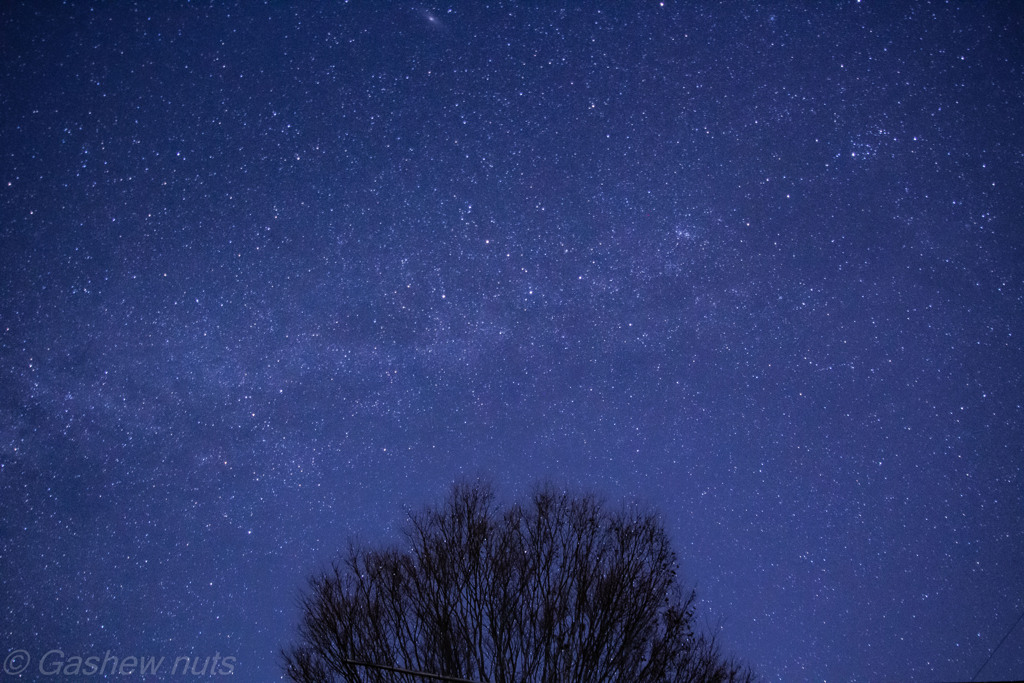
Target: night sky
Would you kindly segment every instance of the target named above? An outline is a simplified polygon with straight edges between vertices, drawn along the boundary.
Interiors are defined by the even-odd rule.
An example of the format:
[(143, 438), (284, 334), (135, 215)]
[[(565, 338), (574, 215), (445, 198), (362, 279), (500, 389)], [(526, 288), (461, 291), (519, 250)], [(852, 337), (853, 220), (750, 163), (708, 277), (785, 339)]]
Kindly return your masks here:
[[(299, 619), (297, 596), (307, 577), (355, 539), (394, 542), (407, 511), (443, 499), (454, 481), (485, 477), (511, 501), (542, 480), (658, 508), (701, 603), (702, 623), (720, 624), (724, 646), (770, 680), (969, 680), (1024, 609), (1024, 14), (1016, 3), (865, 2), (739, 3), (459, 4), (4, 2), (0, 18), (0, 656), (21, 648), (38, 660), (42, 653), (236, 657), (235, 679), (273, 681)], [(1024, 677), (1024, 626), (1016, 628), (980, 677)]]

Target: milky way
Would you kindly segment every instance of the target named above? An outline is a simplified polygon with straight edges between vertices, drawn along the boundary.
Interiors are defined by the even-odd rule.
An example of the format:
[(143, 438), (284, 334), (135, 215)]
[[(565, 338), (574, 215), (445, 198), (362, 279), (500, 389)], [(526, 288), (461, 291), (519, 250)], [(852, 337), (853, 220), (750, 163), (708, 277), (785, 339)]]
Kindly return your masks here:
[[(655, 506), (672, 536), (685, 575), (726, 647), (770, 680), (969, 680), (1024, 609), (1024, 350), (1022, 16), (1015, 4), (837, 2), (811, 9), (772, 4), (621, 3), (590, 7), (470, 3), (426, 8), (373, 3), (12, 4), (1, 9), (0, 76), (0, 645), (38, 659), (45, 653), (235, 657), (234, 674), (252, 682), (280, 677), (279, 649), (293, 637), (303, 581), (354, 539), (393, 541), (407, 510), (442, 499), (453, 481), (486, 477), (510, 500), (542, 481)], [(1024, 628), (1015, 629), (982, 672), (981, 679), (1024, 677)]]

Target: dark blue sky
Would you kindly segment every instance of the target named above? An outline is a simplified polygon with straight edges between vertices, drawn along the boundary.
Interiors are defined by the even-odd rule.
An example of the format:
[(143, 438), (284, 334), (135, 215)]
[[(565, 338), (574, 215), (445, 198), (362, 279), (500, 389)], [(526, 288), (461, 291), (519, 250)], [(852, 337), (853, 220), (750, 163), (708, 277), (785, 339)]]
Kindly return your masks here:
[[(407, 509), (443, 498), (453, 480), (484, 476), (511, 499), (543, 479), (657, 507), (674, 539), (683, 570), (728, 648), (771, 680), (969, 680), (1024, 609), (1024, 173), (1024, 21), (1016, 3), (870, 2), (813, 4), (607, 3), (593, 5), (314, 3), (4, 3), (0, 26), (0, 655), (21, 648), (37, 659), (53, 647), (70, 654), (234, 656), (244, 681), (272, 680), (299, 617), (295, 598), (307, 575), (357, 538), (391, 540)], [(1024, 628), (1017, 627), (980, 677), (1024, 677)]]

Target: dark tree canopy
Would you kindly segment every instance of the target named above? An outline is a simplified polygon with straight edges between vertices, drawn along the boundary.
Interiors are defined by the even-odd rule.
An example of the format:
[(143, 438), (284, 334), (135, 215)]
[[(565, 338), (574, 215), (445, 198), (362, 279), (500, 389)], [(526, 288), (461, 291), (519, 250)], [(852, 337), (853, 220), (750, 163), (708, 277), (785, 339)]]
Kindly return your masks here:
[(695, 593), (681, 589), (676, 576), (676, 560), (666, 533), (654, 515), (628, 510), (610, 511), (591, 496), (576, 497), (541, 488), (526, 505), (499, 506), (489, 487), (477, 485), (457, 485), (443, 506), (412, 514), (407, 529), (408, 548), (377, 550), (355, 547), (329, 571), (314, 577), (303, 597), (299, 642), (283, 652), (285, 671), (291, 680), (301, 682), (411, 681), (411, 676), (352, 663), (369, 663), (491, 683), (536, 682), (540, 683), (729, 681), (752, 680), (751, 670), (722, 655), (714, 637), (695, 632)]

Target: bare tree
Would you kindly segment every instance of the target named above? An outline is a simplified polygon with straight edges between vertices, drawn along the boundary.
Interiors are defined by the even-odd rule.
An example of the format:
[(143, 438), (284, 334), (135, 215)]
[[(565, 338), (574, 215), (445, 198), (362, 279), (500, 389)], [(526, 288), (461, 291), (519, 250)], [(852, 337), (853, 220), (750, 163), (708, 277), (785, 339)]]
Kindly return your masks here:
[(285, 674), (293, 681), (307, 683), (410, 681), (399, 669), (426, 672), (444, 680), (462, 679), (493, 683), (752, 681), (752, 671), (722, 654), (714, 637), (694, 632), (695, 593), (678, 587), (676, 559), (665, 532), (654, 515), (625, 509), (611, 513), (592, 496), (572, 497), (548, 488), (537, 491), (527, 505), (499, 506), (489, 486), (459, 485), (443, 506), (412, 514), (406, 531), (408, 550), (354, 548), (329, 571), (312, 578), (303, 598), (299, 642), (283, 652)]

